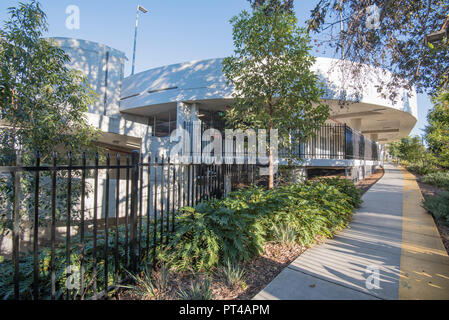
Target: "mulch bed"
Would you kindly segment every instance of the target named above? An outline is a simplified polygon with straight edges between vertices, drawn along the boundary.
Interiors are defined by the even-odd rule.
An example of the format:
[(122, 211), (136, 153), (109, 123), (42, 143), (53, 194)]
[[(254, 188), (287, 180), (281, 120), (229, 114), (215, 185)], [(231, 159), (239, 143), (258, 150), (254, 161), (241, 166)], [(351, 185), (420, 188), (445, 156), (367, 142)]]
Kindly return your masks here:
[[(251, 261), (239, 265), (244, 271), (244, 281), (239, 285), (232, 287), (227, 284), (223, 275), (219, 270), (209, 275), (188, 273), (170, 273), (169, 280), (169, 284), (162, 290), (157, 292), (157, 297), (140, 296), (131, 290), (119, 290), (112, 299), (120, 300), (152, 300), (156, 299), (171, 300), (179, 299), (179, 292), (190, 288), (192, 282), (208, 277), (211, 283), (211, 289), (214, 299), (219, 300), (250, 300), (263, 289), (283, 270), (308, 249), (299, 245), (293, 245), (289, 246), (273, 243), (267, 243), (264, 248), (264, 253)], [(375, 174), (362, 181), (358, 182), (356, 186), (364, 193), (384, 175), (384, 170), (378, 170)], [(153, 275), (157, 278), (160, 277), (160, 270)], [(317, 243), (324, 243), (325, 239), (317, 239)]]
[(383, 168), (379, 168), (381, 169), (377, 169), (375, 173), (367, 178), (356, 183), (356, 187), (360, 190), (363, 195), (365, 193), (376, 183), (384, 176), (385, 172)]

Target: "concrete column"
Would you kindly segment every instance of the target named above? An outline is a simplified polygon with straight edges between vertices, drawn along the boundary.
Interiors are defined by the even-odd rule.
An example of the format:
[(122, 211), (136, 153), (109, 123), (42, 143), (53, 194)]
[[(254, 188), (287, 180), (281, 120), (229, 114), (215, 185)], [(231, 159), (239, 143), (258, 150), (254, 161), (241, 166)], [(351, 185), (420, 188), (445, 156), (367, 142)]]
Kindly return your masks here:
[(357, 118), (355, 119), (351, 119), (350, 122), (350, 127), (355, 130), (360, 131), (361, 131), (362, 127), (362, 120), (361, 118)]

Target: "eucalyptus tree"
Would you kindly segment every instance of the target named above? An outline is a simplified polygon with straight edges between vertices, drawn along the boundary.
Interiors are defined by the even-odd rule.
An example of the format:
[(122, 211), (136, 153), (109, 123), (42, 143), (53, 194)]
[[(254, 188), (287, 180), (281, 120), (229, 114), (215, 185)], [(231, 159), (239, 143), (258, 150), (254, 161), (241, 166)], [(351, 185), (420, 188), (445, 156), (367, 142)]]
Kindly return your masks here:
[(386, 1), (378, 0), (320, 0), (312, 11), (308, 24), (308, 30), (315, 34), (318, 47), (331, 50), (345, 61), (355, 62), (351, 64), (345, 63), (342, 72), (352, 77), (353, 81), (361, 80), (357, 83), (362, 84), (363, 73), (360, 64), (366, 64), (392, 71), (394, 76), (384, 79), (377, 90), (394, 101), (401, 97), (397, 95), (398, 89), (416, 86), (419, 92), (436, 93), (438, 89), (447, 85), (449, 78), (449, 57), (447, 31), (440, 41), (434, 43), (428, 36), (437, 32), (447, 30), (447, 22), (449, 7), (447, 0), (390, 0)]
[[(81, 151), (92, 151), (96, 149), (93, 143), (99, 132), (88, 124), (85, 114), (90, 104), (94, 103), (96, 95), (89, 85), (86, 79), (80, 72), (68, 69), (69, 56), (51, 40), (42, 38), (47, 30), (46, 16), (37, 1), (31, 1), (8, 9), (9, 17), (0, 31), (0, 165), (12, 165), (18, 162), (16, 155), (21, 154), (22, 165), (32, 165), (36, 151), (40, 151), (42, 164), (49, 164), (53, 150), (58, 149), (80, 154)], [(0, 244), (6, 232), (12, 228), (11, 219), (13, 189), (21, 190), (20, 216), (31, 213), (34, 202), (33, 195), (34, 179), (30, 173), (23, 173), (21, 179), (19, 174), (15, 174), (13, 179), (7, 175), (0, 174)], [(41, 195), (39, 204), (41, 216), (49, 215), (51, 188), (49, 173), (42, 173), (40, 189)], [(57, 196), (57, 215), (63, 214), (67, 208), (66, 173), (58, 171)], [(80, 199), (81, 185), (73, 180), (71, 206), (76, 207)], [(74, 171), (73, 176), (78, 175)]]
[[(310, 54), (310, 39), (305, 29), (298, 27), (296, 15), (291, 11), (275, 7), (270, 14), (266, 14), (267, 4), (254, 8), (252, 13), (243, 11), (232, 19), (234, 44), (235, 48), (233, 55), (225, 59), (223, 63), (224, 72), (229, 82), (234, 88), (234, 102), (225, 116), (230, 127), (245, 129), (263, 129), (268, 130), (277, 129), (281, 147), (288, 148), (294, 142), (304, 141), (308, 137), (326, 120), (329, 114), (329, 107), (323, 104), (320, 99), (323, 93), (316, 74), (311, 69), (316, 59)], [(275, 162), (273, 150), (269, 147), (269, 188), (274, 187), (274, 172)]]
[(87, 80), (80, 72), (68, 69), (69, 56), (51, 40), (42, 38), (47, 29), (46, 16), (37, 1), (31, 1), (8, 9), (10, 18), (0, 31), (0, 118), (1, 124), (0, 135), (1, 143), (0, 162), (12, 163), (16, 151), (23, 153), (25, 163), (29, 161), (28, 155), (40, 149), (44, 161), (56, 147), (62, 147), (68, 151), (78, 152), (92, 147), (92, 141), (96, 138), (97, 132), (87, 122), (85, 113), (96, 97)]

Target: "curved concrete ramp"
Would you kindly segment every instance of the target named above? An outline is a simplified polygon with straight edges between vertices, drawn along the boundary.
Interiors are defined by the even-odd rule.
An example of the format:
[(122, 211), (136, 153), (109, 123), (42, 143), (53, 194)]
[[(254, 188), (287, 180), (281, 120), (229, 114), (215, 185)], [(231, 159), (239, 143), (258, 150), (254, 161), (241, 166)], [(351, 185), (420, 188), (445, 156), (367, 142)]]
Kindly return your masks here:
[(346, 300), (387, 299), (391, 300), (406, 299), (449, 299), (449, 259), (432, 218), (421, 206), (422, 196), (414, 176), (407, 172), (387, 165), (384, 177), (363, 196), (364, 203), (355, 215), (350, 227), (322, 245), (316, 246), (308, 250), (283, 271), (262, 291), (253, 299), (258, 300), (270, 299), (293, 300)]

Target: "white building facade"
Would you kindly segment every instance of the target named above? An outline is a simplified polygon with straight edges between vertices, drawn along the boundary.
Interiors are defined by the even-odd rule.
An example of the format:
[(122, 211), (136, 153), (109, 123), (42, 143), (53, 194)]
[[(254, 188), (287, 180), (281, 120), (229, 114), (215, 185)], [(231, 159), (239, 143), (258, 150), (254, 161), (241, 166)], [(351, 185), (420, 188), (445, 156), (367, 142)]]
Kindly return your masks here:
[[(184, 128), (194, 121), (200, 121), (206, 128), (220, 126), (222, 112), (233, 103), (232, 94), (232, 87), (227, 86), (226, 79), (222, 71), (222, 59), (214, 59), (181, 63), (148, 70), (125, 78), (124, 73), (125, 54), (117, 50), (101, 44), (83, 40), (63, 38), (54, 38), (71, 58), (70, 67), (84, 72), (99, 97), (97, 103), (89, 108), (88, 116), (89, 122), (103, 132), (100, 143), (113, 152), (125, 154), (137, 149), (145, 158), (167, 156), (172, 145), (169, 137), (173, 130)], [(381, 85), (381, 80), (392, 76), (387, 71), (365, 66), (365, 85), (356, 88), (349, 79), (343, 79), (334, 59), (317, 58), (314, 70), (325, 85), (326, 90), (323, 101), (330, 106), (330, 117), (314, 141), (298, 146), (298, 154), (305, 160), (297, 164), (304, 168), (345, 168), (354, 179), (363, 177), (381, 164), (383, 156), (380, 147), (376, 156), (374, 149), (378, 146), (405, 137), (410, 133), (417, 121), (418, 115), (416, 92), (402, 91), (398, 102), (394, 103), (380, 94), (376, 88)], [(367, 146), (362, 150), (359, 144), (361, 138)], [(377, 142), (375, 148), (371, 142)]]

